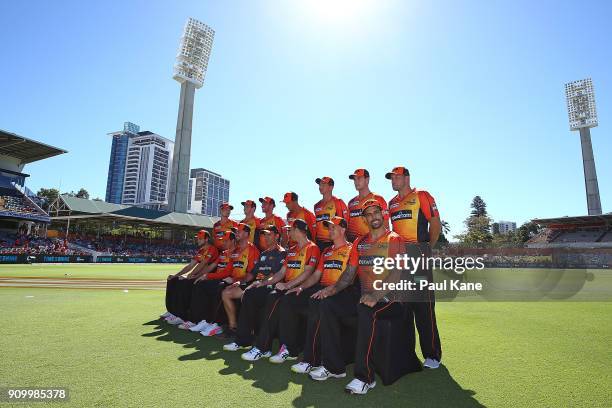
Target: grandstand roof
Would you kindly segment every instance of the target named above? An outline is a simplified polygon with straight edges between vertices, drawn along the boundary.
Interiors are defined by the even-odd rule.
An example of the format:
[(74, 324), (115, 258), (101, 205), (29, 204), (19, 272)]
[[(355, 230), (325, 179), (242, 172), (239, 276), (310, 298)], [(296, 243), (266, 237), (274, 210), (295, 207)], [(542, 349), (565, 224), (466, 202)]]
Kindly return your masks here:
[(25, 164), (52, 157), (61, 154), (66, 153), (67, 151), (32, 140), (0, 129), (0, 154), (19, 159), (21, 163)]
[(49, 211), (53, 221), (59, 221), (81, 219), (104, 221), (122, 221), (132, 224), (173, 228), (180, 227), (211, 229), (217, 218), (202, 215), (171, 212), (110, 203), (100, 201), (83, 199), (62, 194), (51, 206)]
[(543, 226), (550, 228), (561, 226), (595, 226), (612, 225), (612, 213), (606, 213), (608, 214), (596, 215), (574, 216), (573, 217), (565, 216), (565, 217), (541, 219), (533, 219), (532, 221)]

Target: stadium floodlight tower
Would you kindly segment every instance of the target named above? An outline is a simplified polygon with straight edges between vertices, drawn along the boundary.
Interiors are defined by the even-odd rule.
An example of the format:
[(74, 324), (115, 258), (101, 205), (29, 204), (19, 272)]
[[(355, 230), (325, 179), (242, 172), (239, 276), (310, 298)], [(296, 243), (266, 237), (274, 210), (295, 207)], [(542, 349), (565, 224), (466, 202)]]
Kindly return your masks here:
[(565, 90), (570, 127), (571, 131), (579, 130), (581, 142), (585, 183), (587, 200), (588, 215), (601, 215), (602, 211), (595, 164), (590, 132), (590, 128), (598, 126), (598, 124), (593, 86), (590, 77), (565, 84)]
[(171, 174), (168, 192), (168, 211), (187, 213), (189, 191), (188, 187), (190, 171), (190, 158), (193, 112), (195, 90), (203, 86), (214, 36), (214, 30), (205, 24), (193, 18), (189, 18), (184, 29), (174, 67), (173, 79), (181, 83), (181, 89)]

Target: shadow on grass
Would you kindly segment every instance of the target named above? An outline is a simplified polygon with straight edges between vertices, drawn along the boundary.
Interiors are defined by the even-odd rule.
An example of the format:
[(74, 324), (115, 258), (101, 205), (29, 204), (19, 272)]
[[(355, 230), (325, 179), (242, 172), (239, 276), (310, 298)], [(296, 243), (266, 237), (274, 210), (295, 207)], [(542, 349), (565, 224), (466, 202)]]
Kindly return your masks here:
[[(347, 377), (343, 379), (332, 379), (322, 382), (313, 381), (306, 375), (301, 375), (290, 372), (290, 362), (277, 366), (265, 360), (254, 363), (243, 361), (240, 357), (243, 351), (227, 352), (222, 350), (222, 345), (229, 341), (217, 338), (205, 338), (196, 333), (180, 329), (159, 320), (153, 320), (142, 325), (153, 326), (154, 331), (142, 334), (143, 337), (150, 337), (160, 341), (171, 341), (182, 346), (186, 349), (193, 349), (190, 353), (179, 357), (179, 361), (208, 360), (224, 359), (226, 366), (218, 372), (222, 375), (238, 375), (247, 380), (252, 382), (252, 386), (271, 394), (286, 391), (291, 383), (302, 386), (301, 395), (294, 399), (293, 406), (297, 408), (313, 407), (322, 408), (328, 407), (333, 408), (350, 404), (352, 408), (361, 407), (455, 407), (464, 408), (483, 407), (474, 397), (474, 391), (464, 389), (453, 378), (450, 372), (443, 365), (437, 370), (425, 370), (421, 372), (408, 374), (390, 386), (385, 386), (379, 381), (377, 387), (365, 396), (357, 396), (345, 394), (342, 389), (352, 378), (352, 365), (347, 368)], [(276, 343), (272, 350), (279, 348)]]

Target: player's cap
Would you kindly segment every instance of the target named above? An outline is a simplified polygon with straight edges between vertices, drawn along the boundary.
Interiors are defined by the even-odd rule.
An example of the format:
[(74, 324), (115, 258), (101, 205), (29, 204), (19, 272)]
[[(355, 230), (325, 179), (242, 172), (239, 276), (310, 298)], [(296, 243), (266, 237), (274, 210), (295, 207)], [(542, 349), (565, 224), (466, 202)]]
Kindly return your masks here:
[(369, 171), (367, 169), (359, 168), (361, 169), (356, 169), (353, 174), (349, 175), (349, 179), (356, 179), (354, 178), (360, 176), (363, 177), (370, 177)]
[(225, 202), (220, 205), (220, 209), (229, 208), (231, 210), (235, 209), (234, 208), (233, 206), (228, 203)]
[(231, 240), (235, 240), (236, 238), (236, 236), (234, 232), (228, 230), (223, 233), (223, 235), (222, 235), (217, 238), (219, 242), (220, 241)]
[(279, 234), (279, 232), (278, 228), (274, 225), (270, 225), (260, 230), (260, 234), (269, 234), (273, 233), (275, 234)]
[(308, 232), (308, 224), (302, 219), (295, 219), (288, 225), (284, 226), (284, 228), (291, 228), (291, 229), (295, 228), (300, 230), (304, 232)]
[(275, 206), (275, 200), (272, 198), (268, 196), (265, 196), (267, 197), (259, 198), (259, 202), (263, 204), (264, 203), (270, 203)]
[(197, 231), (196, 238), (201, 240), (205, 240), (209, 239), (210, 235), (208, 231), (204, 230)]
[(316, 184), (320, 184), (322, 183), (334, 186), (334, 181), (331, 177), (325, 176), (321, 178), (318, 178), (315, 180)]
[(244, 206), (244, 205), (248, 205), (253, 208), (256, 208), (256, 203), (254, 201), (250, 200), (246, 200), (246, 201), (240, 203)]
[(386, 173), (385, 178), (390, 179), (393, 174), (399, 175), (410, 176), (409, 170), (402, 166), (393, 168), (391, 172)]
[(251, 227), (247, 224), (243, 223), (238, 223), (237, 226), (231, 228), (231, 230), (235, 233), (239, 231), (245, 231), (248, 233), (252, 232), (251, 231)]
[(373, 199), (369, 199), (363, 203), (362, 208), (362, 212), (365, 212), (366, 209), (373, 206), (377, 206), (381, 211), (383, 209), (381, 203), (377, 200)]
[(325, 220), (323, 221), (323, 225), (328, 228), (329, 228), (330, 224), (333, 224), (339, 226), (343, 228), (347, 228), (347, 223), (345, 219), (336, 215), (329, 220)]
[(289, 192), (285, 193), (283, 198), (283, 202), (286, 203), (299, 200), (298, 199), (298, 195), (294, 192)]

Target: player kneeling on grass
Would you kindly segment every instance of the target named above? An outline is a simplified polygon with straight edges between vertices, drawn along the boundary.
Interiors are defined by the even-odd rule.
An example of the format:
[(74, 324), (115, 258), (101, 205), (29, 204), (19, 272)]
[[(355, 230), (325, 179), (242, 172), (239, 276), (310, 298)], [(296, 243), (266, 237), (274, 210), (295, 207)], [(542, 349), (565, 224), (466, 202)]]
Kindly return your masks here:
[[(224, 279), (220, 282), (214, 295), (214, 301), (209, 302), (210, 305), (215, 305), (214, 309), (208, 308), (208, 314), (204, 313), (202, 321), (198, 324), (202, 326), (200, 333), (205, 336), (213, 336), (217, 334), (223, 333), (220, 320), (223, 310), (223, 294), (232, 288), (245, 288), (253, 279), (253, 270), (256, 262), (259, 258), (260, 252), (250, 240), (251, 226), (240, 222), (233, 230), (236, 235), (237, 245), (231, 255), (232, 272), (230, 276)], [(235, 326), (230, 323), (229, 327), (224, 337), (233, 338), (235, 334)], [(191, 331), (198, 331), (192, 327)]]
[[(224, 345), (223, 349), (227, 351), (235, 351), (241, 348), (249, 348), (252, 343), (259, 314), (265, 304), (267, 294), (273, 290), (273, 285), (281, 280), (285, 273), (286, 250), (279, 245), (280, 233), (276, 226), (270, 225), (260, 231), (260, 247), (265, 248), (261, 253), (258, 260), (253, 269), (252, 273), (256, 280), (244, 289), (239, 286), (230, 286), (223, 294), (223, 299), (230, 327), (236, 327), (234, 341)], [(242, 304), (236, 326), (236, 309), (233, 303), (235, 299), (242, 299)], [(247, 308), (244, 298), (251, 299)]]
[(184, 320), (177, 316), (184, 308), (186, 302), (185, 295), (187, 292), (191, 293), (191, 288), (193, 283), (210, 265), (215, 263), (219, 254), (217, 249), (210, 241), (210, 234), (205, 230), (200, 230), (195, 237), (198, 247), (197, 253), (190, 262), (176, 274), (168, 276), (165, 301), (167, 311), (159, 316), (172, 324), (182, 324)]
[[(255, 361), (271, 355), (271, 347), (273, 339), (277, 336), (280, 319), (280, 309), (279, 304), (289, 290), (299, 287), (313, 272), (318, 262), (320, 255), (319, 248), (308, 237), (308, 225), (303, 219), (295, 219), (289, 227), (289, 239), (295, 243), (287, 252), (285, 273), (282, 277), (282, 281), (278, 281), (267, 295), (265, 301), (265, 310), (263, 319), (255, 345), (252, 349), (242, 355), (241, 358), (247, 361)], [(281, 362), (289, 357), (286, 346), (282, 343), (278, 354), (273, 361)], [(243, 308), (249, 308), (250, 297), (248, 291), (243, 298)]]
[[(320, 311), (321, 321), (320, 328), (321, 350), (321, 366), (310, 371), (309, 375), (312, 379), (320, 381), (330, 378), (341, 378), (347, 375), (341, 347), (341, 321), (348, 317), (357, 317), (358, 325), (355, 352), (354, 378), (344, 389), (351, 394), (365, 394), (376, 385), (372, 363), (372, 340), (375, 336), (376, 324), (377, 319), (401, 316), (404, 310), (400, 302), (390, 302), (374, 291), (373, 284), (374, 280), (386, 280), (389, 270), (379, 274), (374, 274), (372, 258), (394, 258), (403, 251), (404, 240), (397, 234), (385, 228), (382, 204), (375, 200), (368, 200), (363, 206), (363, 215), (369, 226), (369, 233), (359, 238), (353, 243), (351, 257), (347, 267), (337, 281), (316, 294), (316, 298), (321, 298)], [(338, 294), (351, 287), (357, 274), (361, 288), (361, 297), (358, 305), (345, 302)]]
[[(189, 317), (178, 327), (184, 329), (199, 328), (202, 316), (209, 316), (214, 313), (215, 305), (215, 299), (222, 288), (222, 280), (230, 276), (232, 270), (231, 255), (236, 247), (236, 237), (234, 232), (230, 231), (226, 231), (217, 237), (217, 245), (221, 247), (222, 251), (216, 262), (212, 264), (194, 281), (188, 310), (185, 315)], [(200, 323), (193, 323), (194, 320)]]
[[(320, 361), (321, 357), (319, 335), (320, 318), (319, 309), (319, 300), (311, 297), (325, 287), (334, 284), (347, 266), (351, 253), (351, 246), (345, 238), (347, 223), (342, 217), (336, 216), (322, 222), (329, 231), (329, 236), (334, 244), (324, 250), (315, 272), (299, 286), (288, 291), (280, 303), (280, 342), (285, 345), (285, 349), (269, 359), (273, 363), (281, 363), (290, 358), (297, 358), (303, 346), (299, 343), (299, 328), (305, 318), (307, 322), (306, 335), (303, 347), (303, 358), (301, 362), (295, 364), (290, 368), (297, 373), (307, 373), (313, 368), (321, 365)], [(341, 291), (338, 296), (346, 296), (349, 304), (353, 305), (357, 303), (359, 298), (358, 289)]]

